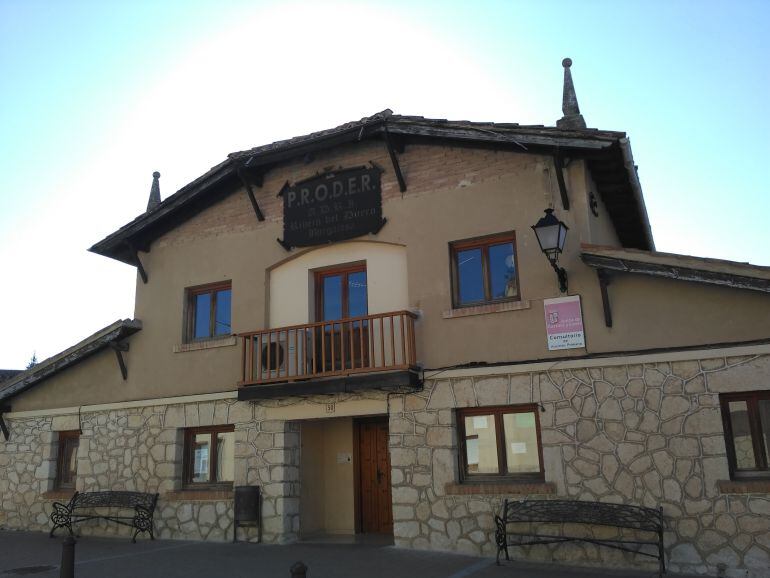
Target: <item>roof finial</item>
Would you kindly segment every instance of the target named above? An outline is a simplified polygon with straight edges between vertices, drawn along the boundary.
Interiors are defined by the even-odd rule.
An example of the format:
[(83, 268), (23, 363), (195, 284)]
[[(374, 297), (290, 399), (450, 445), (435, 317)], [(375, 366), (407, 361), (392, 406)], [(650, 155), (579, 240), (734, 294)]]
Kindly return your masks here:
[(159, 183), (160, 173), (156, 170), (153, 174), (153, 180), (152, 184), (146, 212), (150, 212), (159, 206), (161, 202)]
[(565, 58), (562, 62), (564, 69), (564, 75), (563, 96), (562, 109), (564, 116), (556, 122), (557, 127), (569, 129), (579, 129), (586, 128), (586, 124), (584, 119), (580, 112), (570, 69), (573, 61), (569, 58)]

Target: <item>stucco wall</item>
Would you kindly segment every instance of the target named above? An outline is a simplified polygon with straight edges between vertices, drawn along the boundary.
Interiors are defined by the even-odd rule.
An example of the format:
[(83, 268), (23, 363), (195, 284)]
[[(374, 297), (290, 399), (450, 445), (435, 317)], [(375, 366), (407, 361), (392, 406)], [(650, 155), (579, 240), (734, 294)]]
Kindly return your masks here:
[[(609, 291), (615, 327), (605, 327), (596, 272), (579, 261), (579, 242), (613, 241), (612, 227), (600, 202), (600, 218), (590, 215), (586, 190), (592, 186), (582, 161), (573, 161), (565, 171), (573, 210), (561, 210), (550, 158), (519, 153), (411, 144), (399, 158), (409, 190), (400, 193), (385, 148), (377, 143), (362, 143), (319, 153), (310, 163), (288, 162), (267, 173), (264, 186), (256, 191), (267, 220), (257, 222), (245, 191), (234, 192), (159, 239), (142, 258), (149, 275), (148, 284), (137, 281), (136, 317), (143, 322), (143, 330), (130, 338), (127, 381), (121, 379), (112, 352), (105, 352), (61, 373), (13, 401), (21, 409), (48, 408), (234, 390), (240, 376), (241, 346), (235, 339), (221, 340), (188, 350), (183, 344), (184, 288), (217, 281), (232, 280), (232, 324), (234, 333), (310, 320), (309, 269), (362, 258), (372, 262), (370, 310), (411, 308), (422, 313), (416, 325), (417, 359), (426, 367), (444, 367), (462, 363), (522, 361), (603, 352), (686, 346), (766, 338), (770, 319), (770, 298), (767, 294), (638, 276), (614, 276)], [(382, 166), (383, 214), (389, 220), (379, 234), (306, 252), (287, 253), (275, 240), (282, 236), (282, 202), (274, 195), (287, 180), (296, 181), (329, 166), (356, 166), (372, 160)], [(516, 231), (521, 301), (498, 312), (469, 316), (452, 309), (449, 242), (503, 231)], [(550, 203), (571, 229), (561, 264), (569, 271), (569, 293), (582, 295), (587, 349), (547, 351), (542, 300), (560, 295), (554, 273), (540, 251), (531, 227)]]
[[(352, 418), (339, 418), (337, 419), (305, 420), (300, 422), (301, 450), (300, 475), (301, 479), (300, 528), (301, 535), (306, 536), (316, 533), (335, 534), (355, 534), (354, 509), (354, 496), (353, 423)], [(351, 462), (340, 463), (337, 458), (341, 454), (351, 455)]]
[(317, 320), (314, 301), (314, 286), (313, 271), (341, 264), (365, 263), (367, 276), (368, 313), (372, 314), (403, 310), (409, 307), (407, 280), (407, 253), (405, 247), (386, 243), (353, 241), (312, 249), (273, 267), (269, 272), (270, 297), (269, 302), (269, 327), (278, 327), (302, 324)]

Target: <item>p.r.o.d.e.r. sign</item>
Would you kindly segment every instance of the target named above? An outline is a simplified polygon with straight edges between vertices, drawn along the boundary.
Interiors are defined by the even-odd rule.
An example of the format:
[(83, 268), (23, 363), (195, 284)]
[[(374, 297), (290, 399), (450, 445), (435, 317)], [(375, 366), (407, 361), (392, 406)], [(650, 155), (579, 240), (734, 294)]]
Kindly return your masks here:
[(382, 218), (381, 197), (381, 169), (373, 165), (325, 172), (291, 185), (287, 182), (279, 194), (283, 197), (284, 212), (284, 238), (278, 241), (286, 248), (311, 246), (344, 240), (379, 231), (386, 220)]

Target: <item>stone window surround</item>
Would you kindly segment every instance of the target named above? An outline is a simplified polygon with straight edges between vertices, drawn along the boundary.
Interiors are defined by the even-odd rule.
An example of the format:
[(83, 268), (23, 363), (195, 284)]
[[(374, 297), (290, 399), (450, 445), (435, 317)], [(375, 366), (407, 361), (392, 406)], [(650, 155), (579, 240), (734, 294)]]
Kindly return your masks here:
[(449, 309), (442, 312), (442, 318), (447, 319), (458, 318), (496, 313), (529, 309), (532, 306), (530, 300), (521, 300), (517, 301), (512, 301), (480, 305)]
[[(487, 494), (505, 493), (509, 491), (513, 493), (548, 493), (545, 482), (545, 467), (542, 450), (541, 429), (539, 412), (540, 404), (507, 404), (505, 405), (481, 405), (474, 407), (455, 408), (454, 413), (454, 427), (457, 433), (457, 450), (459, 483), (455, 486), (465, 486), (477, 488), (471, 491), (457, 491), (458, 494), (466, 493)], [(496, 434), (499, 453), (506, 451), (499, 446), (505, 447), (505, 434), (502, 416), (506, 414), (532, 412), (535, 417), (538, 457), (540, 464), (540, 472), (531, 474), (508, 474), (501, 472), (496, 474), (480, 475), (469, 474), (465, 471), (464, 444), (462, 438), (464, 431), (464, 426), (461, 420), (465, 416), (486, 415), (487, 411), (499, 417), (495, 419), (498, 429)], [(542, 490), (537, 492), (527, 492), (522, 490), (531, 489), (536, 487)], [(498, 454), (498, 459), (503, 459), (505, 455)], [(502, 493), (492, 488), (504, 489)], [(453, 490), (455, 485), (448, 484)]]
[(228, 336), (226, 335), (205, 340), (201, 340), (193, 342), (177, 344), (173, 346), (172, 351), (175, 353), (180, 353), (218, 348), (223, 347), (235, 346), (237, 343), (237, 336)]
[[(474, 308), (484, 305), (521, 300), (521, 290), (519, 278), (518, 255), (515, 231), (500, 232), (467, 239), (453, 241), (449, 243), (450, 258), (450, 275), (452, 302), (453, 311), (467, 307)], [(489, 248), (494, 245), (500, 245), (509, 243), (512, 247), (514, 264), (514, 271), (517, 292), (515, 296), (494, 299), (491, 294), (491, 282)], [(463, 305), (460, 301), (460, 289), (458, 263), (457, 262), (459, 251), (480, 249), (482, 253), (482, 283), (485, 296), (483, 301)]]

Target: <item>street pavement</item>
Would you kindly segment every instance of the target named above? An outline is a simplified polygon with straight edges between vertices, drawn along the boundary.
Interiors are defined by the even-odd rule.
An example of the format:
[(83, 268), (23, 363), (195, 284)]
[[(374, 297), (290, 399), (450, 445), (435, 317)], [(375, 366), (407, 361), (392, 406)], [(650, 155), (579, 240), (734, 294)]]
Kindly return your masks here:
[[(239, 578), (290, 578), (290, 566), (301, 560), (308, 568), (307, 578), (584, 578), (653, 577), (656, 573), (568, 567), (563, 565), (504, 562), (496, 567), (494, 558), (481, 558), (456, 554), (398, 549), (390, 545), (374, 544), (303, 543), (283, 546), (241, 543), (222, 543), (139, 539), (135, 545), (125, 538), (105, 538), (86, 536), (78, 539), (75, 550), (75, 578), (205, 578), (216, 577)], [(0, 531), (0, 577), (29, 576), (33, 578), (59, 578), (63, 537), (50, 538), (44, 533)]]

